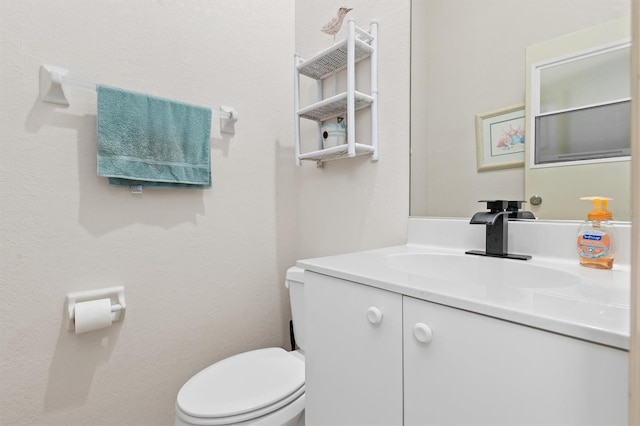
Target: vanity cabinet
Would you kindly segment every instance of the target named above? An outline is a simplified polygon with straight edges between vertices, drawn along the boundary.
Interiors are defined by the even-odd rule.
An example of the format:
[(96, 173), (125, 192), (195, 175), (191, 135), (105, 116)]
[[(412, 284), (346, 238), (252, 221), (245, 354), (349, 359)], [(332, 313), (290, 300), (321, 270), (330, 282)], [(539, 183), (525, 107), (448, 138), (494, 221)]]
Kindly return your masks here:
[(347, 424), (364, 425), (522, 424), (626, 424), (628, 404), (628, 352), (621, 350), (422, 300), (348, 281), (305, 271), (305, 290), (307, 347), (306, 352), (306, 418), (309, 425)]
[[(403, 300), (404, 336), (404, 425), (480, 424), (536, 424), (627, 425), (628, 394), (628, 352), (433, 303), (405, 296)], [(432, 340), (427, 343), (419, 342), (414, 335), (415, 324), (425, 324), (432, 331)]]
[(306, 377), (305, 392), (306, 396), (305, 411), (306, 425), (398, 425), (402, 423), (402, 295), (318, 274), (305, 271), (305, 329), (306, 335), (305, 362)]

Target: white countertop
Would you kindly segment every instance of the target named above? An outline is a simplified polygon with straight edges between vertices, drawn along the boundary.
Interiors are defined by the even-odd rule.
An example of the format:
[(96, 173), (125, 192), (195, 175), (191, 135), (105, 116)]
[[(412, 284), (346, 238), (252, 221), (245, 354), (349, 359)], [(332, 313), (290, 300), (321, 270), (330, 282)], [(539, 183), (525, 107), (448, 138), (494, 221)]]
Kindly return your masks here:
[[(556, 256), (546, 257), (539, 254), (527, 261), (464, 255), (465, 250), (424, 244), (407, 244), (405, 245), (297, 261), (297, 266), (315, 272), (402, 294), (408, 296), (457, 308), (625, 350), (629, 350), (630, 320), (630, 269), (628, 265), (615, 265), (613, 271), (581, 267), (576, 257), (572, 260)], [(483, 270), (496, 271), (496, 276), (505, 275), (504, 271), (519, 270), (519, 274), (511, 274), (516, 281), (513, 286), (507, 282), (463, 279), (464, 273), (446, 273), (452, 270), (449, 266), (433, 273), (437, 266), (430, 267), (428, 274), (402, 267), (398, 261), (407, 258), (407, 254), (419, 258), (425, 254), (439, 254), (454, 262), (475, 266), (482, 262)], [(554, 276), (555, 270), (561, 271), (558, 285), (548, 282), (550, 277)], [(471, 257), (475, 260), (455, 258), (450, 255)], [(518, 281), (529, 282), (519, 286)]]

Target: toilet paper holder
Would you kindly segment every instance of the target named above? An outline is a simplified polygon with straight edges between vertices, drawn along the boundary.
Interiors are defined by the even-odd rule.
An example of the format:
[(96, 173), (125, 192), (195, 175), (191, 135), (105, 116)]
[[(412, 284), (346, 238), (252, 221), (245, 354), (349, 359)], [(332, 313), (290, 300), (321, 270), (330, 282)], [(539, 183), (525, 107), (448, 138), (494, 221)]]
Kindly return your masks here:
[(71, 331), (75, 331), (75, 305), (78, 303), (101, 299), (109, 298), (111, 302), (112, 321), (119, 321), (124, 318), (126, 307), (123, 286), (114, 287), (92, 290), (75, 292), (67, 294), (66, 301), (67, 307), (66, 311), (67, 315), (67, 330)]

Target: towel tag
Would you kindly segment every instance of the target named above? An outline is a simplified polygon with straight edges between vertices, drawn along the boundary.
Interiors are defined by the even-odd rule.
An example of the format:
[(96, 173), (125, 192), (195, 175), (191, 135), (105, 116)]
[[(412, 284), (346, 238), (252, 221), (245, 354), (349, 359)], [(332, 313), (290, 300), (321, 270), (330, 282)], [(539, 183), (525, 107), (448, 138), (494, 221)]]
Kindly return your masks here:
[(143, 185), (131, 185), (130, 187), (131, 193), (135, 194), (139, 194), (143, 193)]

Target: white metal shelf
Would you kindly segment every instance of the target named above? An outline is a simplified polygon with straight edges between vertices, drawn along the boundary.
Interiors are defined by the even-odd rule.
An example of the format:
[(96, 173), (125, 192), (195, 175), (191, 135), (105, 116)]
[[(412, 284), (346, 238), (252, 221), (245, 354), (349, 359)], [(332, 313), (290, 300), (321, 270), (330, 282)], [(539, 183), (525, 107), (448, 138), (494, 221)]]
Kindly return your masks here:
[[(323, 162), (348, 157), (371, 155), (374, 161), (378, 160), (377, 88), (377, 21), (372, 21), (368, 32), (356, 26), (354, 19), (347, 21), (347, 38), (306, 60), (302, 60), (296, 53), (294, 70), (295, 80), (294, 92), (295, 130), (296, 142), (295, 146), (296, 164), (300, 166), (302, 160), (317, 161), (319, 167)], [(346, 118), (347, 130), (347, 143), (339, 146), (323, 149), (320, 131), (323, 122), (336, 117)], [(315, 151), (301, 153), (301, 140), (300, 122), (302, 118), (318, 122), (318, 145)], [(371, 118), (371, 144), (355, 143), (355, 112), (369, 107)], [(370, 57), (371, 89), (369, 94), (355, 90), (355, 63)], [(300, 109), (300, 74), (317, 81), (317, 102)], [(346, 69), (346, 91), (323, 99), (323, 80), (331, 76), (335, 78), (337, 72)]]
[[(348, 156), (348, 144), (344, 144), (338, 146), (302, 154), (297, 157), (301, 160), (307, 160), (324, 162), (343, 158)], [(355, 143), (355, 156), (367, 155), (371, 155), (375, 149), (370, 145)]]
[[(318, 80), (325, 78), (333, 73), (341, 70), (345, 68), (347, 63), (347, 40), (345, 39), (326, 50), (318, 53), (313, 57), (301, 63), (297, 68), (302, 75)], [(372, 50), (371, 46), (362, 40), (356, 38), (355, 43), (355, 51), (354, 62), (358, 62), (371, 56)]]
[[(344, 115), (347, 110), (348, 105), (347, 92), (342, 93), (334, 96), (308, 106), (298, 111), (298, 115), (303, 118), (321, 122), (333, 118)], [(357, 91), (354, 93), (355, 103), (354, 107), (356, 111), (370, 106), (373, 101), (373, 97)]]

